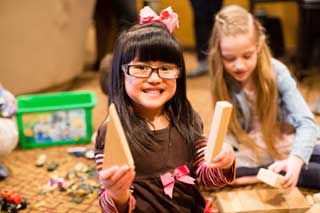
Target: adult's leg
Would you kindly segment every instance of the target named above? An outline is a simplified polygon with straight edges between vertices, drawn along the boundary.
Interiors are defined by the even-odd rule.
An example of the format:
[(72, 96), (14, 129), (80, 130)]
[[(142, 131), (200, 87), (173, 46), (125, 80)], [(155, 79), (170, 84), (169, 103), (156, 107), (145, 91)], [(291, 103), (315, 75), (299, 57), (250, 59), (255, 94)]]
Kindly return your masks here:
[(193, 17), (194, 15), (193, 24), (195, 36), (196, 50), (198, 66), (195, 70), (188, 74), (188, 77), (194, 77), (199, 76), (204, 74), (208, 71), (207, 62), (207, 55), (210, 37), (213, 26), (216, 13), (221, 9), (222, 5), (222, 0), (190, 0), (193, 11)]
[(138, 19), (137, 12), (137, 7), (136, 0), (113, 0), (112, 2), (116, 17), (117, 20), (118, 32), (120, 32), (123, 30), (127, 29), (131, 26), (137, 23)]
[(96, 36), (96, 53), (97, 51), (96, 61), (94, 65), (94, 70), (99, 70), (99, 66), (101, 61), (105, 55), (107, 51), (107, 48), (108, 36), (113, 29), (111, 29), (112, 24), (111, 23), (113, 15), (114, 15), (111, 10), (111, 2), (106, 0), (97, 0), (94, 15), (95, 24)]
[(196, 44), (197, 57), (199, 61), (207, 59), (208, 44), (211, 33), (213, 26), (216, 13), (221, 9), (222, 5), (222, 0), (191, 0), (191, 4), (193, 9), (194, 20), (193, 25), (194, 23), (194, 27)]
[[(100, 24), (99, 27), (100, 30), (98, 36), (99, 46), (97, 47), (98, 51), (98, 55), (100, 78), (100, 86), (104, 94), (108, 96), (109, 73), (111, 72), (112, 62), (112, 54), (107, 54), (107, 43), (108, 39), (106, 38), (108, 34), (107, 30), (112, 31), (116, 31), (118, 35), (122, 30), (128, 29), (131, 26), (137, 23), (137, 15), (136, 0), (111, 0), (113, 1), (100, 0), (101, 8), (97, 8), (99, 13), (107, 13), (102, 8), (108, 7), (113, 8), (112, 11), (109, 8), (109, 12), (113, 14), (107, 14), (101, 15), (95, 19), (99, 19), (99, 22), (95, 24)], [(112, 17), (116, 22), (116, 28), (111, 28), (112, 24), (111, 21)], [(110, 20), (104, 20), (108, 18)]]

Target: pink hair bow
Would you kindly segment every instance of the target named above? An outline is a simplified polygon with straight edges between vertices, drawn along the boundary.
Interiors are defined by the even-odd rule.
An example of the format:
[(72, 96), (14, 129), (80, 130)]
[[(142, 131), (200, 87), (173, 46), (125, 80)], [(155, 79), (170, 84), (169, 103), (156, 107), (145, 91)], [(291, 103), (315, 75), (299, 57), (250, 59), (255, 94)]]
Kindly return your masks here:
[(193, 185), (195, 180), (195, 179), (190, 176), (188, 176), (189, 172), (187, 166), (183, 165), (175, 169), (173, 173), (168, 172), (162, 175), (160, 175), (160, 177), (162, 184), (164, 187), (164, 193), (170, 197), (171, 198), (172, 198), (173, 190), (175, 182), (175, 178), (178, 181)]
[(165, 24), (170, 32), (171, 34), (175, 28), (179, 28), (179, 24), (178, 17), (177, 13), (173, 12), (172, 8), (171, 7), (167, 7), (167, 8), (161, 11), (160, 16), (156, 16), (158, 15), (148, 6), (145, 6), (144, 8), (140, 10), (140, 24), (144, 24), (155, 21), (160, 22)]

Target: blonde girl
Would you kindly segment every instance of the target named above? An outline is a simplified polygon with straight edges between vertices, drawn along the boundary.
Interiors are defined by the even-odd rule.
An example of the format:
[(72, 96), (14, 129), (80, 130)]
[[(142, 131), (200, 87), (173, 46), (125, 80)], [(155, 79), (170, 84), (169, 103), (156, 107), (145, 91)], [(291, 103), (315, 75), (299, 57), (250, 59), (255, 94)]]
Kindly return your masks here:
[(234, 184), (248, 184), (257, 182), (255, 176), (260, 167), (269, 168), (275, 172), (284, 174), (282, 184), (284, 188), (292, 188), (298, 184), (299, 186), (320, 188), (320, 173), (319, 146), (315, 147), (316, 139), (319, 132), (312, 114), (285, 65), (272, 57), (267, 43), (264, 29), (257, 19), (241, 6), (231, 5), (224, 8), (216, 15), (215, 23), (210, 42), (210, 53), (209, 57), (213, 103), (220, 100), (230, 101), (236, 107), (231, 118), (227, 140), (234, 148), (237, 158), (237, 178)]

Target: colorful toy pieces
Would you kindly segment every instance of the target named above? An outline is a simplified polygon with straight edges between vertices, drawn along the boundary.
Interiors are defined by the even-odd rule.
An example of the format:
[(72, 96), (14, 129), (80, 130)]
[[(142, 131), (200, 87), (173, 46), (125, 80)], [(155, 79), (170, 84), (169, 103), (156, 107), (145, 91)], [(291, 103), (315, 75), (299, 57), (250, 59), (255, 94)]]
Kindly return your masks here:
[(18, 193), (8, 189), (4, 189), (0, 191), (0, 210), (5, 212), (12, 213), (18, 212), (18, 210), (25, 209), (27, 206), (27, 201), (19, 194)]

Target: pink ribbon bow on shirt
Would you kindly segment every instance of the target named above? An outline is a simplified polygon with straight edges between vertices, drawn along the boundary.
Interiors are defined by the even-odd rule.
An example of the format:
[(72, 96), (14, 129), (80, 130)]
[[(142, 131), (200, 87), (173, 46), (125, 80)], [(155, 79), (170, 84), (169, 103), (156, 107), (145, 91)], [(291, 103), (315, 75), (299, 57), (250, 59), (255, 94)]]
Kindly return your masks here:
[(174, 12), (173, 11), (171, 7), (167, 7), (167, 8), (161, 11), (160, 16), (156, 16), (158, 15), (148, 6), (145, 6), (144, 8), (140, 10), (140, 24), (144, 24), (155, 21), (160, 22), (165, 24), (170, 32), (171, 34), (175, 28), (179, 28), (179, 26), (178, 15)]
[(160, 177), (163, 187), (164, 185), (164, 190), (165, 194), (172, 198), (172, 195), (175, 182), (175, 178), (178, 181), (193, 185), (195, 180), (195, 179), (190, 176), (188, 176), (189, 172), (188, 168), (184, 165), (180, 166), (174, 170), (173, 174), (169, 172), (166, 173), (162, 175), (160, 175)]

